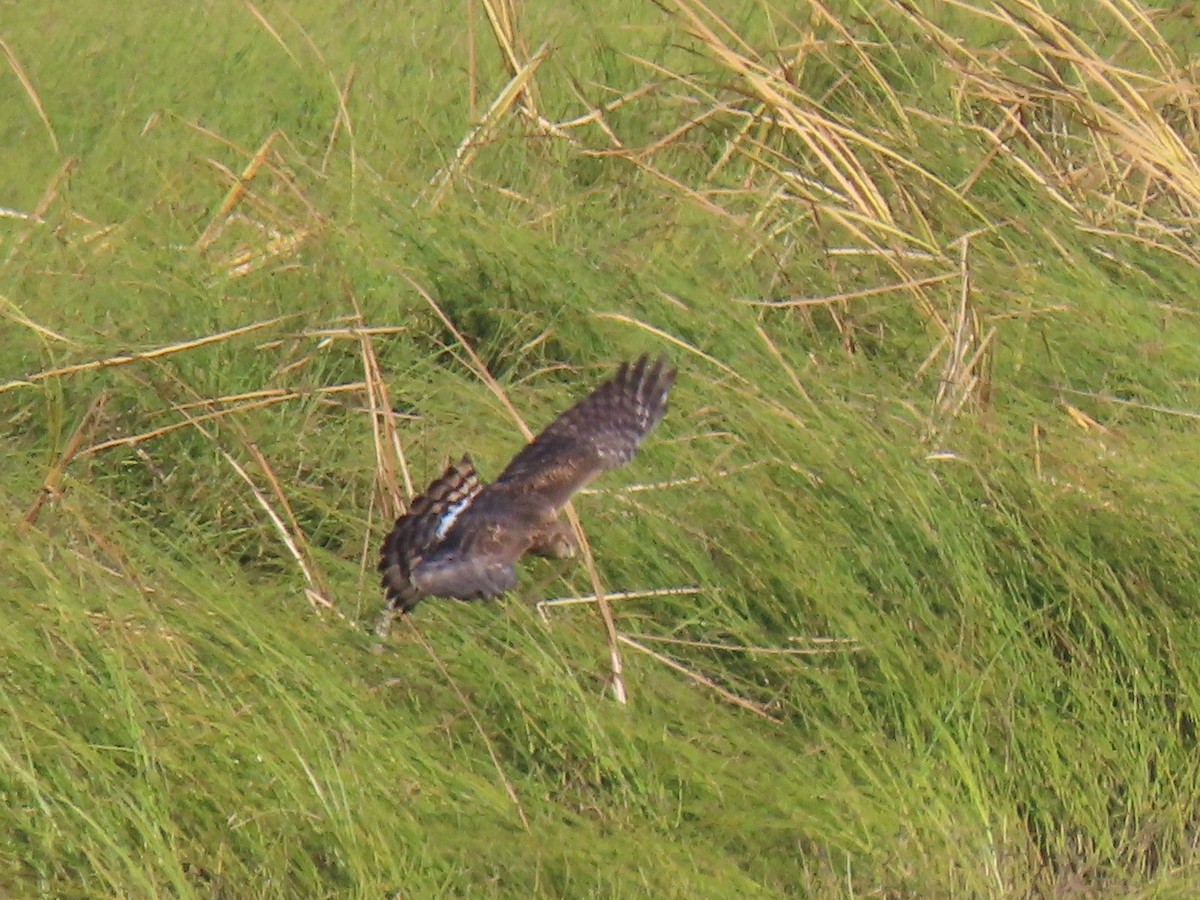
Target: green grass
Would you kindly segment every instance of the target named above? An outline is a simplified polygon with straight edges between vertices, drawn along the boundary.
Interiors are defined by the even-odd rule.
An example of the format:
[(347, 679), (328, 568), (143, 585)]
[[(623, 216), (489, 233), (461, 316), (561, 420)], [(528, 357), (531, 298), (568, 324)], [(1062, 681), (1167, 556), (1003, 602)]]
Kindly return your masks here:
[[(462, 141), (491, 103), (509, 79), (480, 6), (472, 71), (465, 11), (368, 10), (213, 3), (172, 20), (146, 4), (6, 9), (0, 70), (0, 206), (32, 217), (0, 216), (0, 667), (0, 894), (15, 896), (826, 896), (1192, 896), (1197, 881), (1200, 522), (1196, 164), (1162, 137), (1194, 147), (1195, 35), (1180, 12), (1140, 18), (1123, 7), (962, 7), (743, 8), (722, 23), (686, 3), (624, 3), (527, 10), (515, 29), (520, 61), (546, 41), (552, 52), (533, 77), (538, 114), (559, 124), (654, 82), (568, 139), (509, 108), (435, 203), (428, 186)], [(518, 428), (414, 282), (431, 296), (535, 431), (625, 357), (665, 350), (680, 369), (669, 415), (635, 460), (576, 501), (606, 591), (695, 590), (613, 602), (618, 628), (772, 719), (622, 643), (629, 704), (613, 702), (606, 634), (592, 605), (535, 609), (537, 600), (591, 593), (584, 566), (531, 560), (502, 604), (427, 602), (381, 646), (371, 632), (381, 600), (373, 564), (386, 521), (356, 309), (368, 327), (417, 489), (465, 449), (491, 478), (523, 442)], [(268, 505), (330, 604), (311, 603), (306, 578)], [(967, 336), (958, 366), (946, 363), (961, 320)], [(756, 304), (837, 296), (852, 298), (791, 307)], [(818, 154), (812, 134), (841, 136)]]

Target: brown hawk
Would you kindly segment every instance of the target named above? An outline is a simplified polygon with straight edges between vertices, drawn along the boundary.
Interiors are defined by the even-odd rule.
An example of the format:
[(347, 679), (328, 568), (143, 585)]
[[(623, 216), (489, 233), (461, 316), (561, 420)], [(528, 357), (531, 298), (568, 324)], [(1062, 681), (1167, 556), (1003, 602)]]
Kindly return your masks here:
[(645, 354), (634, 363), (621, 363), (615, 374), (584, 399), (558, 417), (518, 453), (493, 484), (481, 483), (469, 455), (450, 465), (400, 516), (382, 546), (379, 567), (390, 612), (407, 613), (426, 595), (470, 600), (494, 597), (512, 588), (516, 581), (515, 563), (527, 553), (559, 557), (573, 556), (577, 546), (571, 528), (558, 515), (573, 493), (605, 470), (629, 463), (642, 439), (661, 421), (676, 373), (662, 356), (652, 362)]

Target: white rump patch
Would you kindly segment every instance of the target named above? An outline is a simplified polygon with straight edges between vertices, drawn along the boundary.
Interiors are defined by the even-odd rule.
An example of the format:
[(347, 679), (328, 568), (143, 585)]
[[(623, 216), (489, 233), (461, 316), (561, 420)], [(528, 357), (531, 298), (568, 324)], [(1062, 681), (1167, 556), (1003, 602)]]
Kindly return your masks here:
[(474, 498), (472, 493), (462, 497), (447, 507), (438, 524), (435, 534), (436, 540), (442, 540)]

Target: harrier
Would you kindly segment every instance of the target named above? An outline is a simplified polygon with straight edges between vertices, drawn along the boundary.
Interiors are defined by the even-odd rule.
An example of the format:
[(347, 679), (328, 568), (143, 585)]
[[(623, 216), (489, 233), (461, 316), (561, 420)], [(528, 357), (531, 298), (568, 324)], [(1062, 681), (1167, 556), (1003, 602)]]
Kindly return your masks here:
[(382, 547), (379, 566), (390, 613), (407, 613), (426, 595), (470, 600), (494, 597), (512, 588), (516, 582), (515, 563), (527, 553), (557, 557), (573, 556), (577, 547), (571, 528), (558, 515), (573, 493), (603, 472), (630, 462), (643, 438), (661, 421), (676, 373), (661, 356), (652, 363), (645, 354), (634, 363), (621, 363), (615, 374), (587, 397), (559, 416), (519, 452), (493, 484), (482, 483), (468, 454), (449, 466), (397, 521)]

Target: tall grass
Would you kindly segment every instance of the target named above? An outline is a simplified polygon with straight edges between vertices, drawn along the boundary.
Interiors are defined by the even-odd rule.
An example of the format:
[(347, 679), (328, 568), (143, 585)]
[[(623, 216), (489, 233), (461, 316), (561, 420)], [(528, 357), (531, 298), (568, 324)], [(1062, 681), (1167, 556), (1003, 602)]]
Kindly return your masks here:
[[(0, 122), (10, 154), (0, 178), (0, 484), (5, 713), (0, 730), (0, 891), (16, 896), (592, 895), (1189, 896), (1196, 881), (1197, 550), (1196, 207), (1195, 37), (1182, 9), (1023, 3), (652, 5), (536, 7), (480, 1), (463, 9), (330, 17), (324, 7), (215, 4), (193, 19), (167, 22), (150, 7), (13, 8), (4, 16)], [(379, 642), (374, 555), (391, 518), (449, 457), (470, 449), (486, 476), (617, 361), (647, 350), (669, 352), (681, 371), (668, 417), (634, 462), (575, 499), (590, 551), (584, 566), (532, 561), (503, 604), (426, 603)]]

